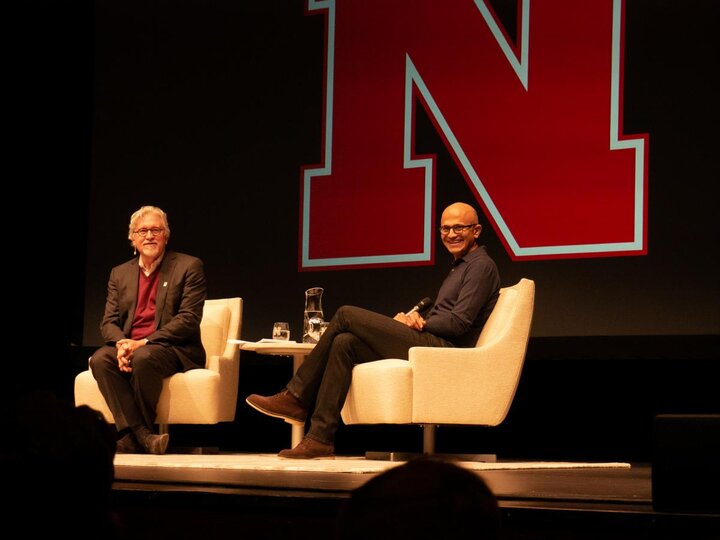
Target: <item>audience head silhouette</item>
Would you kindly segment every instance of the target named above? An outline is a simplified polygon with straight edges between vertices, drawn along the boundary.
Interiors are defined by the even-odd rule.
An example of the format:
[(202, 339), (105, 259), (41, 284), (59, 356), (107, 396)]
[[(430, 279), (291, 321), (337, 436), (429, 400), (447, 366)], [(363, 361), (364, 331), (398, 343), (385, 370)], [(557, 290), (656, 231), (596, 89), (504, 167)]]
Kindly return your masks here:
[(352, 493), (351, 498), (340, 515), (338, 525), (338, 538), (345, 540), (357, 539), (392, 540), (409, 539), (418, 540), (443, 538), (462, 539), (497, 539), (499, 534), (500, 516), (496, 499), (482, 479), (474, 473), (450, 462), (429, 458), (420, 458), (389, 470), (370, 480)]
[(36, 393), (25, 396), (10, 408), (4, 423), (1, 456), (3, 469), (9, 472), (10, 485), (5, 486), (15, 509), (10, 517), (24, 537), (35, 537), (44, 532), (51, 531), (57, 535), (69, 534), (74, 538), (115, 538), (117, 531), (115, 517), (111, 510), (111, 497), (114, 472), (115, 432), (98, 412), (86, 406), (76, 407), (69, 401), (62, 400), (49, 393)]

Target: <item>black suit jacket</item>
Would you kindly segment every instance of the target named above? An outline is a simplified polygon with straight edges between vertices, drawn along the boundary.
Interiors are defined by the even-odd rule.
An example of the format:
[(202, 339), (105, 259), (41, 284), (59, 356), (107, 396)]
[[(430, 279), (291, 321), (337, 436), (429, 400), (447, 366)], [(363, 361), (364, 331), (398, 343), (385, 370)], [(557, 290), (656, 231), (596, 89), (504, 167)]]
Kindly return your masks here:
[[(206, 282), (203, 264), (200, 259), (181, 253), (166, 251), (159, 270), (159, 279), (156, 297), (155, 331), (147, 337), (149, 343), (171, 347), (175, 352), (186, 370), (205, 366), (205, 353), (200, 336), (200, 325), (206, 293)], [(104, 315), (100, 327), (103, 338), (107, 345), (113, 345), (119, 340), (129, 337), (137, 302), (139, 274), (139, 256), (129, 261), (113, 268), (110, 275)]]

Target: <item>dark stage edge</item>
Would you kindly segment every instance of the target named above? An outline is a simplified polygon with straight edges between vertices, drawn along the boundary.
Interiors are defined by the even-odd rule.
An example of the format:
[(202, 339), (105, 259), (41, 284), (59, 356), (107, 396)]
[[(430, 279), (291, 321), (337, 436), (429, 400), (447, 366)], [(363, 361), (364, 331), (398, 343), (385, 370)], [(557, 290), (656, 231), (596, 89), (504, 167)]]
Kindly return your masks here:
[[(127, 536), (134, 539), (153, 538), (195, 538), (213, 534), (226, 534), (245, 539), (277, 538), (290, 534), (293, 539), (312, 538), (317, 540), (335, 538), (336, 517), (352, 491), (376, 475), (367, 474), (266, 471), (246, 471), (230, 474), (226, 471), (153, 469), (127, 472), (118, 467), (116, 474), (117, 479), (113, 493), (116, 510)], [(504, 470), (478, 472), (498, 498), (503, 520), (502, 538), (523, 540), (538, 539), (713, 539), (720, 539), (720, 514), (655, 511), (652, 504), (651, 467), (647, 464), (634, 464), (630, 469)]]

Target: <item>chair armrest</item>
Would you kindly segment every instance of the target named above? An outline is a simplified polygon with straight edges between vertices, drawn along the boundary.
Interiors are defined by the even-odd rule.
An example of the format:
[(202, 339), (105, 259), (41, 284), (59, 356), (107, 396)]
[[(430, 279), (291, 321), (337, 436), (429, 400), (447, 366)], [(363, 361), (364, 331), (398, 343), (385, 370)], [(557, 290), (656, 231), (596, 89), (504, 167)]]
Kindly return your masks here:
[(413, 422), (422, 423), (489, 425), (498, 425), (506, 416), (516, 390), (524, 358), (524, 348), (520, 351), (514, 350), (506, 344), (497, 342), (486, 346), (469, 348), (412, 347), (408, 353), (413, 375)]
[(239, 378), (239, 355), (234, 355), (230, 358), (223, 356), (213, 355), (207, 357), (206, 364), (206, 369), (217, 372), (220, 380), (219, 385), (219, 393), (223, 405), (224, 411), (220, 416), (230, 418), (234, 417), (237, 398)]
[(234, 372), (238, 371), (238, 367), (239, 362), (233, 358), (229, 358), (224, 356), (212, 355), (207, 357), (206, 362), (206, 369), (219, 373), (221, 380), (228, 376), (232, 376)]

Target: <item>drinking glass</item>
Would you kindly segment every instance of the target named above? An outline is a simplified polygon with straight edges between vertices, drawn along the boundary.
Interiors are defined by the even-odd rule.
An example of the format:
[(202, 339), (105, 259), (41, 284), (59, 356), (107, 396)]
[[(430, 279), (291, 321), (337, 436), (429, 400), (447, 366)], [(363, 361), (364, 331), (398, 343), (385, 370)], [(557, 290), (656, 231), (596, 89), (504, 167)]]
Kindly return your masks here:
[(290, 331), (288, 322), (275, 322), (273, 326), (272, 337), (273, 339), (282, 340), (290, 340)]

